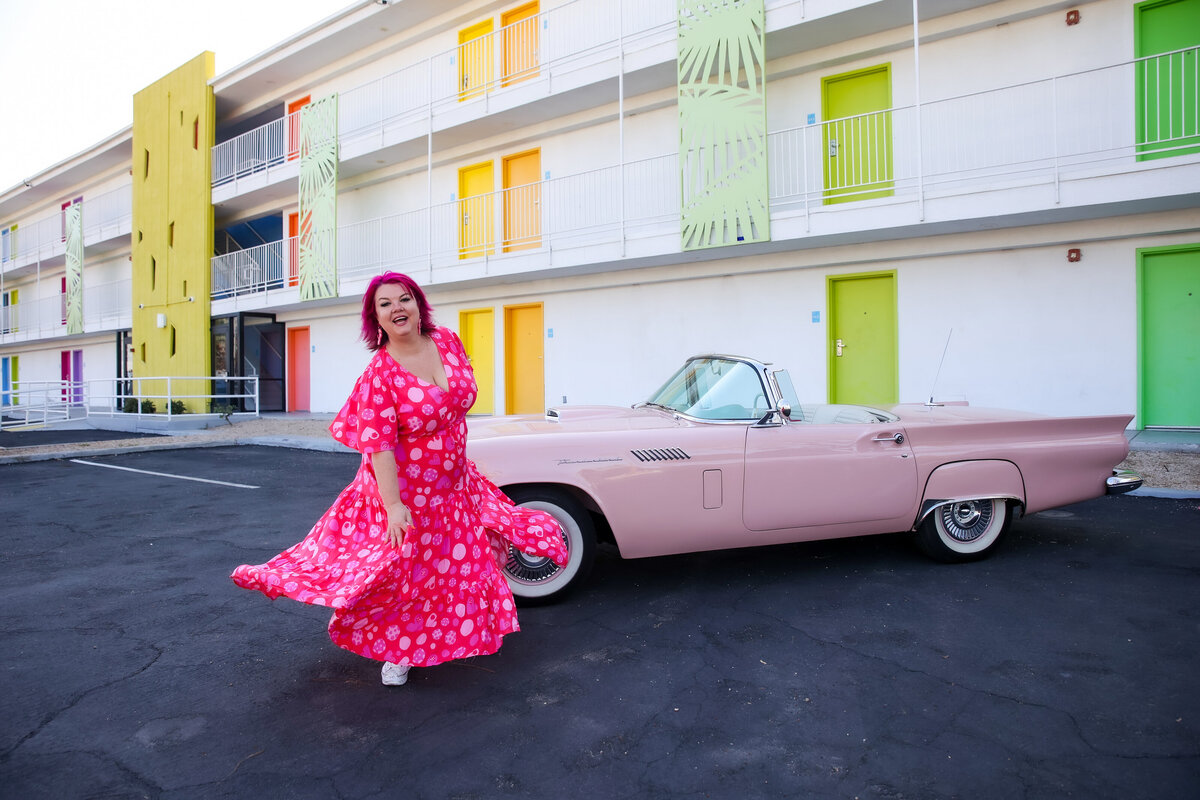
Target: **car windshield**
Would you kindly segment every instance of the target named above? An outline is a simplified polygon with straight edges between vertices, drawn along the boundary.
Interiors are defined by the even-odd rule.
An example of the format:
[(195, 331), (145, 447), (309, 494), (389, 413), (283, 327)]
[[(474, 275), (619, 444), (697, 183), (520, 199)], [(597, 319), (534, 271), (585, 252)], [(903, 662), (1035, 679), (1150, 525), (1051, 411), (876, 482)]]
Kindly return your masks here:
[(744, 362), (719, 358), (700, 358), (689, 361), (656, 392), (649, 399), (647, 404), (661, 406), (692, 417), (711, 420), (757, 420), (770, 409), (758, 370)]

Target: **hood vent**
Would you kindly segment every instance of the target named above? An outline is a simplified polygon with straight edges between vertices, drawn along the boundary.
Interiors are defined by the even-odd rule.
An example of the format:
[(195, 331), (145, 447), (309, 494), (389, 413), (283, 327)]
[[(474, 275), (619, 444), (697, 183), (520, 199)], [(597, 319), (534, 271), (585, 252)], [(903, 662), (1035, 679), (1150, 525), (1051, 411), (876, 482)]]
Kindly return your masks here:
[(681, 460), (689, 460), (690, 456), (685, 452), (677, 448), (671, 448), (669, 449), (633, 450), (630, 452), (642, 462)]

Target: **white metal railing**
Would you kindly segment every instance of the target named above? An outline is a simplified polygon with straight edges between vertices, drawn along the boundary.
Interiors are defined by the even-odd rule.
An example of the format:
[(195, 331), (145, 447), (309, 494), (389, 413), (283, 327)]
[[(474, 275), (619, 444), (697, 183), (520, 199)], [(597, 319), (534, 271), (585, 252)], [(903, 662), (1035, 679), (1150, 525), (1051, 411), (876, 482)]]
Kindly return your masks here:
[[(550, 250), (601, 244), (620, 244), (623, 240), (670, 232), (679, 215), (679, 181), (674, 154), (530, 184), (339, 227), (338, 234), (338, 277), (351, 279), (392, 266), (414, 269), (419, 266), (450, 267), (477, 259), (503, 258), (529, 250)], [(621, 220), (622, 196), (627, 217)], [(677, 226), (673, 241), (678, 248)]]
[(217, 186), (260, 171), (266, 171), (298, 159), (300, 143), (299, 128), (300, 111), (296, 111), (260, 127), (221, 143), (214, 145), (211, 152), (212, 185)]
[[(1200, 46), (1139, 59), (1136, 64), (1135, 80), (1138, 94), (1142, 99), (1142, 107), (1137, 122), (1137, 139), (1143, 153), (1152, 152), (1157, 148), (1171, 150), (1200, 143), (1200, 104), (1197, 100), (1200, 91)], [(1165, 92), (1168, 102), (1163, 102)]]
[(283, 287), (286, 281), (291, 285), (295, 285), (298, 272), (298, 237), (293, 237), (213, 257), (212, 262), (212, 299), (220, 299), (240, 294), (263, 291)]
[[(884, 196), (913, 197), (920, 189), (930, 194), (967, 193), (1006, 182), (1036, 181), (1056, 184), (1076, 171), (1122, 171), (1147, 158), (1200, 151), (1200, 73), (1195, 66), (1200, 48), (1186, 50), (1117, 65), (945, 99), (775, 132), (768, 136), (770, 194), (773, 205), (792, 202), (825, 203)], [(1162, 94), (1138, 104), (1137, 85), (1153, 69), (1164, 86)], [(1143, 99), (1152, 93), (1143, 86)], [(1179, 65), (1194, 71), (1185, 75)]]
[[(23, 223), (8, 235), (8, 257), (3, 257), (3, 268), (25, 265), (64, 255), (65, 250), (65, 233), (64, 212), (60, 211), (29, 223)], [(132, 186), (124, 186), (92, 197), (86, 195), (82, 202), (82, 230), (85, 245), (130, 233), (132, 216)]]
[[(1199, 48), (1172, 54), (1006, 87), (773, 132), (767, 136), (770, 201), (773, 215), (804, 207), (836, 214), (838, 203), (867, 199), (882, 203), (958, 195), (1031, 183), (1057, 186), (1072, 177), (1114, 174), (1138, 168), (1139, 162), (1162, 154), (1200, 153), (1200, 81), (1181, 74), (1177, 64), (1193, 65)], [(345, 225), (338, 229), (338, 273), (349, 280), (389, 267), (428, 268), (431, 275), (481, 258), (484, 263), (527, 249), (554, 251), (587, 245), (619, 244), (618, 259), (628, 244), (655, 242), (650, 254), (679, 252), (680, 170), (676, 154), (617, 165)], [(1152, 105), (1157, 125), (1138, 125), (1134, 90), (1152, 65), (1173, 87)], [(254, 287), (279, 285), (281, 272), (250, 271), (240, 283), (221, 284), (229, 291), (259, 291)]]
[[(338, 93), (339, 137), (353, 138), (406, 122), (427, 120), (435, 108), (444, 109), (517, 85), (557, 68), (571, 69), (595, 59), (623, 41), (635, 41), (652, 32), (675, 32), (675, 0), (620, 0), (619, 5), (611, 0), (577, 0), (484, 34), (370, 82)], [(215, 187), (258, 172), (268, 171), (296, 158), (298, 151), (298, 111), (215, 146), (212, 152), (212, 182)]]
[[(26, 300), (26, 296), (36, 291), (36, 284), (20, 287), (25, 290), (19, 296), (19, 302), (0, 309), (0, 342), (24, 341), (61, 335), (66, 335), (66, 300), (63, 294)], [(118, 330), (132, 325), (132, 279), (91, 286), (85, 285), (82, 294), (82, 317), (84, 332)]]
[(0, 391), (0, 428), (48, 425), (88, 417), (161, 418), (169, 423), (173, 417), (259, 416), (259, 377), (164, 376), (139, 378), (96, 379), (80, 381), (17, 381), (11, 389)]

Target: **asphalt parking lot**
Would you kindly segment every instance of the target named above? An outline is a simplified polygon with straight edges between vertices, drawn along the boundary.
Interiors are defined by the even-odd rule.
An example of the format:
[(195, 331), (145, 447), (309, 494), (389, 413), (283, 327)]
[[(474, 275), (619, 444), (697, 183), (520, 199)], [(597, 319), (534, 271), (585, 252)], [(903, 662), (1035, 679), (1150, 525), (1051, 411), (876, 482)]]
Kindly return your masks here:
[(993, 558), (979, 564), (946, 567), (926, 560), (900, 535), (630, 561), (603, 552), (589, 583), (563, 604), (521, 611), (522, 632), (507, 639), (501, 654), (419, 671), (400, 689), (380, 686), (377, 666), (332, 646), (324, 632), (328, 611), (244, 592), (227, 579), (234, 565), (262, 561), (299, 539), (355, 472), (356, 455), (231, 446), (0, 466), (4, 693), (0, 694), (0, 796), (15, 798), (485, 798), (502, 797), (1135, 798), (1194, 797), (1200, 782), (1200, 500), (1113, 496), (1021, 520)]

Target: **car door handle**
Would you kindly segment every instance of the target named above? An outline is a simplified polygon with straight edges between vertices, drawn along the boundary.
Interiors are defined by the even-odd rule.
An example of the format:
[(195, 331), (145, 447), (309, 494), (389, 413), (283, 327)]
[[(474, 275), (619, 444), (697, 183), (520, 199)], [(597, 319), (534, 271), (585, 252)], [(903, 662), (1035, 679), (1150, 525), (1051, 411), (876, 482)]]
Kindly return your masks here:
[(904, 435), (898, 432), (892, 435), (888, 435), (876, 437), (870, 441), (877, 442), (893, 442), (898, 445), (903, 443), (905, 439)]

